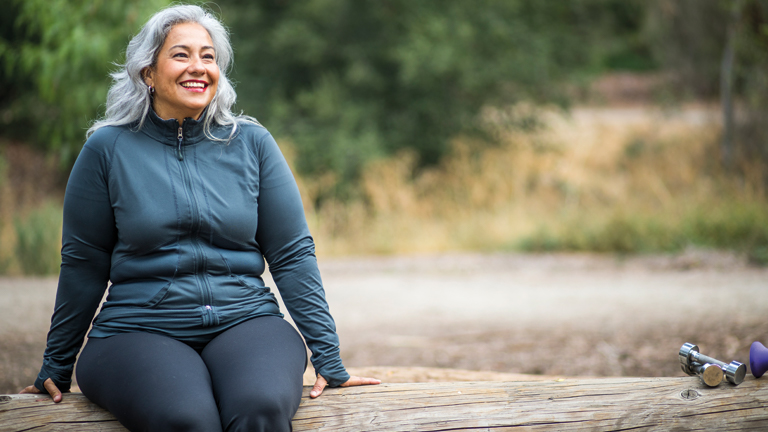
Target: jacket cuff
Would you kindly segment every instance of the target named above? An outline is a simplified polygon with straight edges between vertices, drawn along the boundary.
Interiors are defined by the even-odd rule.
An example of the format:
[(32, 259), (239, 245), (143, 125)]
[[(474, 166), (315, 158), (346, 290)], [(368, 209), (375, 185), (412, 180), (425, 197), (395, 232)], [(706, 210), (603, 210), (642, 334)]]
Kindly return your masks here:
[(72, 382), (72, 368), (56, 368), (45, 364), (45, 361), (34, 384), (37, 389), (44, 393), (48, 393), (44, 386), (44, 383), (49, 377), (61, 392), (67, 392), (70, 390)]
[(315, 369), (316, 375), (322, 375), (330, 387), (337, 387), (346, 382), (350, 379), (350, 375), (346, 370), (340, 360), (337, 365), (324, 365)]

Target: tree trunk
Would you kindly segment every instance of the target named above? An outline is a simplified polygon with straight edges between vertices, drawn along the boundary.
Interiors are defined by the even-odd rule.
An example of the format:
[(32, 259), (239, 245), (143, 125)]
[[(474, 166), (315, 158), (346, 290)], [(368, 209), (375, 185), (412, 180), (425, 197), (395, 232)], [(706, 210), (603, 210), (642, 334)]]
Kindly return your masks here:
[(735, 47), (736, 27), (738, 23), (741, 6), (739, 1), (735, 1), (731, 6), (731, 10), (728, 18), (726, 38), (721, 64), (720, 90), (721, 96), (721, 104), (723, 116), (723, 129), (720, 153), (722, 165), (728, 170), (732, 169), (734, 160), (734, 134), (733, 89), (733, 73), (735, 58)]

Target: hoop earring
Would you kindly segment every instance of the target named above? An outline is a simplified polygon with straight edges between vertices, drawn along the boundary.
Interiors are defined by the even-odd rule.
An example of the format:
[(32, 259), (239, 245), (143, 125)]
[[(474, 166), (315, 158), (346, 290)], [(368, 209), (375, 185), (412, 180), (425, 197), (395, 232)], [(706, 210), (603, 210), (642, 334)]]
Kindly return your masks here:
[(148, 87), (148, 91), (150, 95), (154, 94), (155, 92), (155, 90), (153, 86), (149, 85), (146, 87)]

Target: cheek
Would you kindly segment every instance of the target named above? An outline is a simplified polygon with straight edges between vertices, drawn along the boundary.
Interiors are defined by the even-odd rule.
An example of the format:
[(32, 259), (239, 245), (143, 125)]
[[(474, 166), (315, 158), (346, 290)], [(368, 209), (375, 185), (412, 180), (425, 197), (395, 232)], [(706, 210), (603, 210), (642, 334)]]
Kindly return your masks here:
[(211, 79), (212, 83), (212, 90), (215, 90), (211, 93), (214, 94), (215, 94), (218, 89), (219, 80), (219, 76), (218, 72), (214, 74), (210, 74)]
[(215, 65), (208, 70), (208, 73), (211, 78), (212, 82), (218, 83), (220, 76), (220, 70), (217, 65)]

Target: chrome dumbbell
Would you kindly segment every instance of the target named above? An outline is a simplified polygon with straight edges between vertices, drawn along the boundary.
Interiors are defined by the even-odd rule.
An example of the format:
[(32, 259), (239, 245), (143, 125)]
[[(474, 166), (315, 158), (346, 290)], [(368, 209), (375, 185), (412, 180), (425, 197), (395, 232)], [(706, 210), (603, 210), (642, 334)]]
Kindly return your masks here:
[[(700, 353), (698, 346), (688, 343), (684, 343), (679, 352), (679, 357), (683, 371), (690, 375), (694, 375), (698, 374), (696, 370), (698, 366), (703, 366), (707, 364), (718, 366), (724, 374), (728, 382), (735, 385), (742, 383), (746, 375), (746, 365), (736, 361), (733, 361), (728, 364)], [(714, 372), (709, 373), (714, 374)]]

